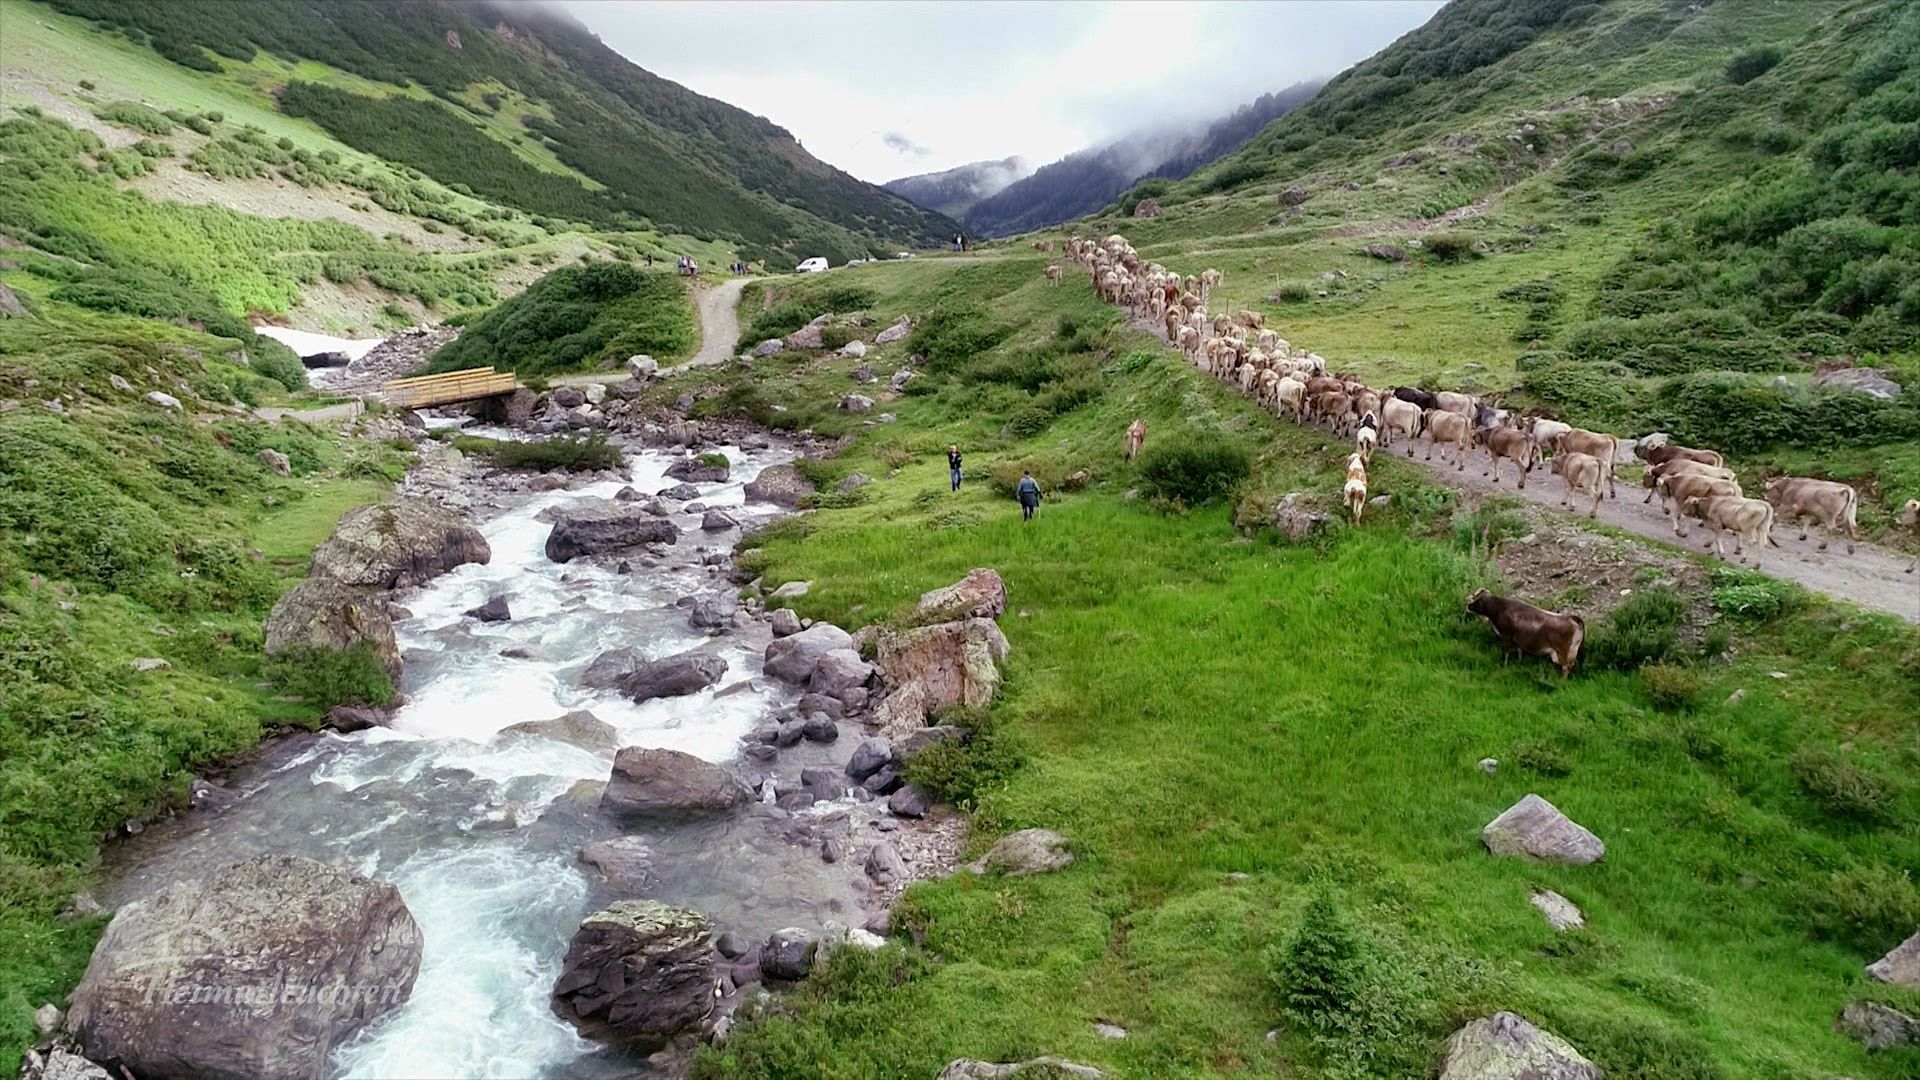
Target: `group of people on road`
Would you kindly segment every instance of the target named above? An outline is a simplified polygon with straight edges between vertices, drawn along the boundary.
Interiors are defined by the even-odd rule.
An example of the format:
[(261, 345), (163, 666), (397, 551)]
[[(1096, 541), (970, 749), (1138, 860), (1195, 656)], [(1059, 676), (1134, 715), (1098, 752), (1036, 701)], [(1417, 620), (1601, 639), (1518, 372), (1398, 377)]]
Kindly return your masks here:
[[(1039, 507), (1041, 496), (1040, 487), (1029, 471), (1024, 471), (1015, 489), (1015, 496), (1021, 507), (1023, 521), (1031, 521)], [(963, 455), (957, 445), (950, 445), (947, 452), (951, 492), (958, 492), (963, 478)]]

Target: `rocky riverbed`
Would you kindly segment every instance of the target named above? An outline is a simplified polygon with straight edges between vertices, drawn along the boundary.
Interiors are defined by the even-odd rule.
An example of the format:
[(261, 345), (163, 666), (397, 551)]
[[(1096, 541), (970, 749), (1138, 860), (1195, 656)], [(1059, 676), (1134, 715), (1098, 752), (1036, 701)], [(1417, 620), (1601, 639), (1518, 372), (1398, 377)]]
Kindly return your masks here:
[[(882, 730), (889, 686), (839, 627), (807, 623), (738, 579), (730, 553), (741, 534), (791, 511), (796, 447), (737, 432), (671, 430), (636, 419), (627, 434), (628, 468), (587, 477), (493, 475), (430, 439), (399, 494), (429, 539), (427, 554), (385, 561), (364, 549), (367, 530), (329, 542), (315, 575), (348, 574), (400, 590), (360, 596), (390, 617), (404, 701), (391, 711), (337, 710), (336, 730), (282, 739), (199, 788), (198, 811), (155, 823), (111, 848), (100, 898), (112, 910), (162, 897), (254, 856), (303, 857), (395, 886), (424, 944), (407, 1000), (321, 1045), (327, 1073), (344, 1076), (541, 1075), (671, 1075), (755, 985), (804, 978), (821, 947), (877, 944), (892, 899), (909, 880), (952, 870), (964, 823), (901, 781), (903, 755), (959, 732)], [(662, 988), (711, 976), (711, 989), (627, 1032), (586, 982), (607, 977), (578, 939), (585, 921), (631, 950), (663, 949)], [(988, 616), (949, 641), (918, 644), (880, 632), (904, 679), (922, 679), (947, 656), (957, 671), (944, 687), (915, 686), (904, 709), (922, 727), (940, 695), (979, 694), (1005, 644)], [(692, 449), (727, 455), (725, 477), (697, 469)], [(567, 407), (543, 400), (521, 423), (521, 434)]]

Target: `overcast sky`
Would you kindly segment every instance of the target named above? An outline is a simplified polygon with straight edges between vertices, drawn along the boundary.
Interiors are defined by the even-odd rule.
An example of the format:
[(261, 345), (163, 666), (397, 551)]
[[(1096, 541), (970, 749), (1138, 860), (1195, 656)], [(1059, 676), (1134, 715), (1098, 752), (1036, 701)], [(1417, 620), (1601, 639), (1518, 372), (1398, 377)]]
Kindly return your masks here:
[(1422, 23), (1443, 5), (1441, 0), (1311, 0), (1176, 3), (1145, 0), (1084, 0), (1080, 2), (825, 2), (625, 0), (563, 0), (569, 10), (613, 48), (650, 71), (770, 119), (793, 132), (813, 155), (871, 182), (1019, 154), (1037, 165), (1133, 130), (1211, 118), (1260, 95), (1308, 79), (1330, 77)]

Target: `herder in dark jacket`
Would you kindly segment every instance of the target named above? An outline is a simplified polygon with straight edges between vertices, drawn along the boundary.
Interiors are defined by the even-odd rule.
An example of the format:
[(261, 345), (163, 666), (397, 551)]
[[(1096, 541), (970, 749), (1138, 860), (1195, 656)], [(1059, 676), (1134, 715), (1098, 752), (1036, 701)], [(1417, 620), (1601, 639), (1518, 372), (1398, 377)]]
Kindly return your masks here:
[(950, 474), (950, 491), (957, 491), (961, 483), (962, 477), (962, 455), (956, 444), (950, 446), (947, 452)]
[(1029, 472), (1024, 472), (1015, 491), (1022, 508), (1023, 521), (1030, 521), (1039, 505), (1041, 494), (1039, 486)]

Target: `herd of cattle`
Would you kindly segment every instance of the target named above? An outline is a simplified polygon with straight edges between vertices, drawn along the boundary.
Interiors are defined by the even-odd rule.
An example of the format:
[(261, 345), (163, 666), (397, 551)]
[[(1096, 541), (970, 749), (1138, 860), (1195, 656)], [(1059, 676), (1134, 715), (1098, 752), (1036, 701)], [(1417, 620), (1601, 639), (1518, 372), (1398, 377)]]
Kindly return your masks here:
[[(1522, 490), (1534, 468), (1543, 464), (1564, 483), (1563, 507), (1583, 496), (1590, 518), (1615, 491), (1619, 466), (1636, 457), (1645, 463), (1643, 503), (1658, 498), (1680, 537), (1692, 520), (1711, 530), (1716, 556), (1730, 536), (1736, 559), (1748, 553), (1756, 566), (1776, 523), (1799, 525), (1803, 541), (1810, 521), (1824, 528), (1820, 549), (1843, 531), (1850, 555), (1858, 538), (1858, 492), (1848, 484), (1796, 476), (1767, 480), (1762, 499), (1749, 498), (1718, 452), (1675, 445), (1662, 434), (1632, 441), (1541, 417), (1518, 417), (1470, 394), (1405, 387), (1374, 389), (1350, 374), (1329, 372), (1323, 357), (1296, 348), (1265, 325), (1265, 315), (1247, 310), (1210, 314), (1207, 305), (1223, 276), (1216, 268), (1186, 277), (1144, 259), (1118, 234), (1096, 241), (1075, 236), (1064, 241), (1063, 254), (1089, 271), (1100, 298), (1151, 324), (1195, 366), (1248, 395), (1274, 415), (1323, 426), (1353, 443), (1342, 491), (1343, 504), (1357, 524), (1368, 500), (1368, 469), (1376, 451), (1401, 443), (1409, 459), (1424, 435), (1427, 461), (1445, 447), (1457, 472), (1477, 450), (1486, 452), (1485, 474), (1499, 484), (1503, 465), (1510, 463)], [(1566, 674), (1576, 658), (1585, 631), (1577, 616), (1564, 616), (1482, 593), (1469, 606), (1490, 620), (1504, 643), (1529, 654), (1548, 656)], [(1920, 499), (1907, 501), (1898, 520), (1910, 529), (1920, 527)], [(1127, 433), (1129, 459), (1144, 439), (1145, 423), (1137, 420)], [(1047, 264), (1043, 275), (1052, 286), (1063, 281), (1063, 265)]]

